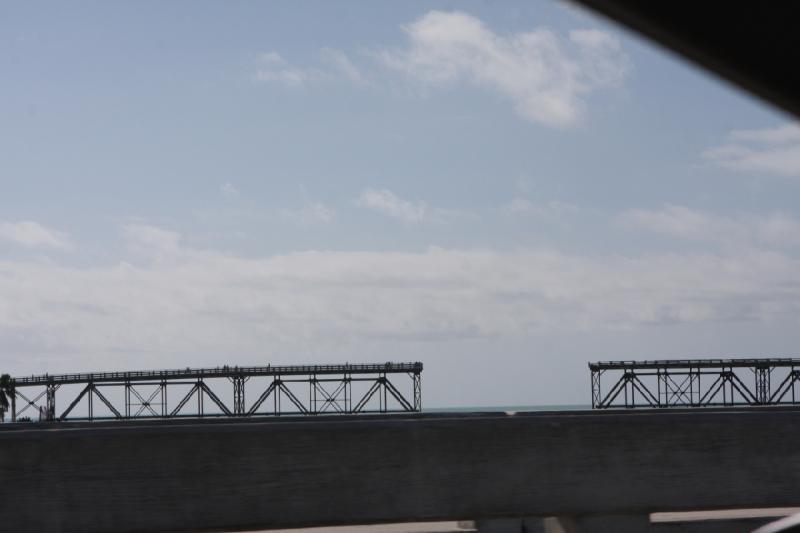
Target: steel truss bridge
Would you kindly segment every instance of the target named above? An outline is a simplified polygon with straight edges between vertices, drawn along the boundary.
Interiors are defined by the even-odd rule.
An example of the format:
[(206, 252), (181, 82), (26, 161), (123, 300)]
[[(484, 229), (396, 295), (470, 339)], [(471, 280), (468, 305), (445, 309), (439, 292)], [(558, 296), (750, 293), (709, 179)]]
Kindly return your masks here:
[(647, 407), (651, 408), (732, 406), (793, 405), (800, 403), (800, 358), (754, 358), (750, 359), (707, 359), (636, 361), (613, 361), (590, 363), (592, 398), (593, 409)]
[(405, 412), (418, 412), (422, 409), (421, 386), (422, 362), (408, 363), (276, 366), (245, 367), (227, 366), (212, 368), (48, 375), (12, 378), (11, 419), (14, 423), (22, 417), (47, 421), (117, 419), (197, 417), (244, 417), (266, 415), (301, 414), (306, 415)]

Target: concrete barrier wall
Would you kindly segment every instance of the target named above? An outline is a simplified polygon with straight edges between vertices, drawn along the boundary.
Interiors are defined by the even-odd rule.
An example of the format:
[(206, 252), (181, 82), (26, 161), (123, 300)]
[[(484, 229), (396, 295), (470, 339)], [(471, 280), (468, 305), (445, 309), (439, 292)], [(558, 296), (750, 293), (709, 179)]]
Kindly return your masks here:
[(5, 425), (0, 432), (0, 531), (149, 531), (212, 530), (543, 515), (640, 514), (656, 511), (798, 505), (800, 475), (800, 410), (722, 410), (599, 412), (360, 417), (133, 424), (65, 424), (41, 428)]

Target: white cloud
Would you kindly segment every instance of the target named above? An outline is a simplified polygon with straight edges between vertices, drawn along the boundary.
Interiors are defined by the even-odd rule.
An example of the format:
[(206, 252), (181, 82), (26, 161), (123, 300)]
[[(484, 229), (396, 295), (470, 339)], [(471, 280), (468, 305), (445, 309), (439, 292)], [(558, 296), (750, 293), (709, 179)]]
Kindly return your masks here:
[(731, 138), (738, 141), (750, 141), (766, 143), (777, 143), (800, 142), (800, 127), (796, 124), (785, 124), (778, 127), (752, 130), (733, 130), (730, 134)]
[(783, 213), (774, 213), (756, 223), (756, 229), (758, 237), (766, 243), (777, 246), (800, 246), (800, 221), (790, 215)]
[(515, 213), (529, 213), (538, 211), (539, 207), (526, 198), (522, 197), (516, 197), (504, 208), (508, 211)]
[(221, 194), (226, 198), (233, 199), (231, 198), (236, 198), (240, 196), (240, 192), (238, 188), (230, 182), (226, 182), (221, 185), (219, 189)]
[(163, 255), (138, 264), (124, 262), (111, 266), (69, 267), (47, 262), (0, 260), (0, 343), (20, 353), (52, 359), (51, 369), (65, 365), (57, 362), (61, 354), (81, 354), (66, 365), (79, 368), (97, 353), (109, 358), (96, 360), (104, 367), (132, 366), (132, 353), (140, 357), (136, 366), (169, 366), (234, 357), (238, 360), (259, 360), (269, 353), (285, 358), (302, 348), (324, 353), (325, 349), (361, 342), (425, 341), (504, 337), (551, 331), (572, 335), (581, 331), (616, 330), (677, 323), (755, 322), (797, 318), (800, 307), (800, 261), (774, 252), (752, 250), (729, 254), (666, 254), (631, 256), (576, 256), (548, 249), (490, 250), (429, 249), (419, 253), (310, 251), (250, 259), (224, 253), (183, 247), (176, 233), (149, 226), (131, 226), (126, 229), (128, 239), (160, 251)]
[(281, 216), (285, 219), (293, 221), (304, 225), (311, 224), (328, 224), (333, 222), (336, 217), (336, 213), (334, 209), (329, 207), (318, 201), (312, 201), (306, 203), (302, 208), (294, 210), (286, 209), (281, 210)]
[(273, 51), (269, 52), (266, 52), (259, 55), (258, 59), (261, 64), (266, 65), (282, 66), (286, 64), (285, 60), (278, 52)]
[(173, 252), (177, 250), (182, 236), (177, 232), (167, 230), (153, 226), (144, 224), (130, 224), (123, 227), (123, 233), (131, 249), (138, 251)]
[(668, 205), (659, 210), (635, 209), (627, 210), (618, 217), (618, 223), (631, 229), (650, 231), (674, 237), (695, 240), (716, 240), (722, 237), (729, 236), (733, 237), (738, 241), (741, 237), (739, 233), (741, 229), (740, 224), (730, 219), (694, 210), (684, 206)]
[(425, 202), (421, 201), (412, 202), (402, 199), (389, 190), (385, 189), (365, 189), (355, 202), (360, 206), (409, 223), (416, 223), (430, 217), (433, 213), (431, 209)]
[(368, 84), (368, 80), (358, 67), (352, 62), (347, 54), (343, 51), (326, 47), (321, 49), (320, 54), (324, 62), (328, 63), (332, 67), (334, 71), (339, 73), (345, 79), (354, 84), (359, 85), (364, 85)]
[(779, 212), (759, 215), (751, 214), (740, 214), (733, 216), (725, 216), (692, 209), (687, 207), (667, 204), (660, 210), (632, 209), (621, 214), (617, 219), (618, 223), (631, 229), (649, 231), (669, 236), (693, 241), (715, 243), (735, 247), (754, 246), (788, 248), (800, 246), (800, 221), (788, 214)]
[(355, 65), (344, 51), (324, 47), (320, 49), (319, 54), (322, 66), (317, 67), (303, 68), (292, 65), (277, 52), (262, 53), (258, 58), (256, 77), (257, 81), (279, 83), (289, 87), (301, 88), (311, 83), (328, 82), (343, 80), (356, 85), (368, 85), (369, 81), (359, 68)]
[[(578, 122), (583, 112), (586, 96), (597, 89), (622, 86), (630, 67), (630, 62), (619, 41), (613, 34), (597, 29), (578, 29), (570, 31), (567, 39), (546, 28), (511, 34), (496, 34), (478, 18), (462, 12), (431, 11), (403, 28), (409, 41), (407, 47), (393, 50), (377, 49), (365, 54), (377, 59), (381, 65), (401, 74), (422, 87), (441, 87), (463, 82), (494, 91), (512, 102), (517, 113), (525, 119), (554, 127), (566, 127)], [(321, 65), (308, 68), (295, 67), (276, 51), (259, 55), (256, 77), (259, 81), (279, 83), (289, 87), (304, 87), (310, 83), (343, 80), (358, 86), (374, 86), (375, 73), (356, 64), (345, 51), (324, 47), (319, 52)]]
[(264, 82), (276, 82), (284, 85), (288, 87), (302, 87), (310, 82), (316, 81), (324, 77), (322, 73), (315, 69), (304, 69), (293, 67), (277, 52), (271, 51), (259, 55), (258, 60), (258, 66), (256, 74), (256, 80)]
[(284, 69), (259, 69), (255, 77), (260, 81), (265, 82), (277, 82), (289, 87), (301, 87), (310, 81), (317, 79), (317, 76), (310, 72), (299, 69), (289, 68)]
[(30, 221), (21, 221), (19, 222), (0, 222), (0, 241), (4, 241), (28, 248), (39, 248), (37, 247), (66, 250), (72, 247), (71, 243), (67, 235), (61, 232), (46, 227), (36, 222)]
[(629, 61), (616, 37), (599, 30), (573, 30), (567, 42), (548, 29), (505, 35), (495, 34), (479, 19), (466, 13), (432, 11), (404, 28), (410, 44), (404, 49), (377, 53), (384, 64), (425, 85), (444, 86), (463, 81), (496, 91), (512, 101), (518, 114), (528, 120), (551, 126), (562, 127), (574, 124), (579, 118), (585, 104), (583, 96), (597, 88), (621, 84), (629, 68)]
[(578, 213), (581, 209), (572, 204), (558, 201), (552, 201), (542, 204), (533, 203), (528, 199), (518, 195), (502, 208), (505, 211), (514, 214), (519, 214), (530, 215), (544, 218), (553, 219), (572, 214)]
[(788, 124), (777, 127), (753, 130), (733, 130), (729, 135), (731, 142), (705, 150), (702, 154), (704, 158), (721, 167), (736, 171), (795, 178), (800, 178), (800, 126), (793, 124)]
[(623, 52), (620, 41), (614, 36), (604, 31), (596, 29), (584, 29), (569, 31), (569, 38), (578, 47), (582, 74), (589, 82), (590, 86), (607, 87), (617, 87), (622, 85), (630, 68), (629, 60)]

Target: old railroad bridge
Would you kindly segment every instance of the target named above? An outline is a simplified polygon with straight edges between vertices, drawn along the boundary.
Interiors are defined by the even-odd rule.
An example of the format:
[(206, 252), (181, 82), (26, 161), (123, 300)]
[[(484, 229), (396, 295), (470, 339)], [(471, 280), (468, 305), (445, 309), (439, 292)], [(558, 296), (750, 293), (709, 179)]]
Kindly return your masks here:
[[(800, 358), (744, 358), (740, 359), (699, 359), (636, 361), (613, 361), (590, 363), (592, 400), (592, 408), (597, 409), (645, 407), (649, 408), (796, 405), (800, 402)], [(610, 388), (603, 388), (604, 376), (606, 385), (611, 382)]]
[(11, 421), (24, 417), (46, 421), (116, 419), (200, 417), (240, 417), (294, 414), (309, 415), (402, 412), (419, 412), (422, 406), (421, 381), (422, 363), (389, 363), (379, 364), (305, 365), (244, 367), (230, 366), (210, 368), (46, 375), (12, 378), (9, 394), (11, 401)]
[[(244, 417), (264, 415), (296, 415), (416, 412), (422, 411), (421, 382), (422, 362), (392, 363), (372, 364), (260, 366), (255, 367), (229, 366), (209, 368), (45, 375), (13, 378), (10, 383), (11, 421), (38, 418), (43, 421), (201, 417)], [(590, 363), (592, 409), (796, 405), (800, 403), (800, 358), (748, 358), (744, 359), (693, 359), (638, 361), (608, 361)]]

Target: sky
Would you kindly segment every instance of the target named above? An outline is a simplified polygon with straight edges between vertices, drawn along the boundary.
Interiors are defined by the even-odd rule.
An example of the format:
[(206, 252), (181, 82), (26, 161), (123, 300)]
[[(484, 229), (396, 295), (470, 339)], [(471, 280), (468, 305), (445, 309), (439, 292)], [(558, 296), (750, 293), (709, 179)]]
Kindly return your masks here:
[(605, 20), (564, 2), (476, 0), (455, 2), (286, 1), (282, 2), (28, 2), (0, 4), (0, 370), (15, 375), (236, 364), (422, 361), (425, 406), (590, 404), (589, 360), (796, 355), (800, 305), (800, 127), (787, 116)]

